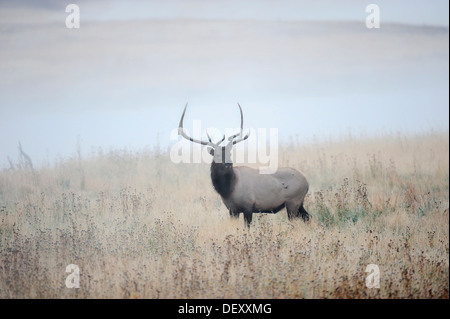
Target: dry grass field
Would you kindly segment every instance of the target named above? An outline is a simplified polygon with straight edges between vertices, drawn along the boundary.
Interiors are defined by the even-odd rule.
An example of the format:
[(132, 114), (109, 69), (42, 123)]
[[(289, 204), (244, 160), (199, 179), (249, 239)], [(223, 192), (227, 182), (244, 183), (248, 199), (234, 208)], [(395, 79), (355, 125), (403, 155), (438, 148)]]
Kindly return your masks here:
[[(15, 169), (0, 171), (0, 298), (449, 298), (449, 134), (431, 132), (412, 136), (397, 134), (368, 138), (347, 137), (326, 142), (303, 144), (293, 141), (279, 150), (281, 166), (291, 166), (303, 172), (309, 179), (310, 189), (304, 205), (313, 218), (309, 225), (300, 220), (288, 222), (285, 209), (274, 215), (255, 215), (249, 231), (244, 225), (243, 218), (231, 220), (219, 196), (212, 188), (207, 164), (173, 164), (166, 153), (149, 150), (138, 152), (100, 150), (82, 158), (78, 156), (36, 169), (21, 168), (19, 159)], [(377, 264), (380, 271), (380, 288), (366, 288), (366, 269), (368, 264)], [(80, 268), (80, 285), (79, 289), (66, 287), (66, 267), (74, 263)]]

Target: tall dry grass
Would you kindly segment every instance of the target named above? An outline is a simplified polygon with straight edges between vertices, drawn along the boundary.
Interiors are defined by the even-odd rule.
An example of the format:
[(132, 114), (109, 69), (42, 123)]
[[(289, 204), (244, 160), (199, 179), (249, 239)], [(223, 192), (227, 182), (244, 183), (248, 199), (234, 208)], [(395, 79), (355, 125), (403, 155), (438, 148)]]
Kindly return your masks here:
[[(449, 133), (430, 133), (414, 136), (396, 135), (371, 138), (345, 138), (303, 145), (294, 141), (282, 147), (279, 153), (281, 165), (294, 167), (304, 172), (311, 183), (305, 206), (313, 217), (309, 225), (300, 221), (288, 222), (285, 210), (273, 215), (255, 215), (249, 231), (242, 220), (231, 220), (218, 194), (214, 192), (209, 177), (209, 167), (205, 164), (173, 164), (167, 155), (148, 150), (137, 153), (123, 151), (99, 152), (86, 158), (76, 157), (34, 170), (25, 169), (3, 170), (0, 174), (0, 298), (449, 298)], [(365, 282), (368, 275), (365, 271), (368, 264), (377, 264), (380, 270), (380, 288), (367, 288)], [(80, 269), (80, 288), (66, 288), (67, 264), (77, 264)]]

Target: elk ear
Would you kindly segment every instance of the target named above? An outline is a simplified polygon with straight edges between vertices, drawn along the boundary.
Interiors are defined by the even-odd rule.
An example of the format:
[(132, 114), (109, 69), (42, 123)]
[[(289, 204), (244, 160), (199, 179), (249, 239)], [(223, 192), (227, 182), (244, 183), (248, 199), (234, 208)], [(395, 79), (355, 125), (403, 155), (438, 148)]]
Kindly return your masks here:
[(207, 149), (210, 155), (214, 156), (214, 148), (210, 147), (207, 147)]

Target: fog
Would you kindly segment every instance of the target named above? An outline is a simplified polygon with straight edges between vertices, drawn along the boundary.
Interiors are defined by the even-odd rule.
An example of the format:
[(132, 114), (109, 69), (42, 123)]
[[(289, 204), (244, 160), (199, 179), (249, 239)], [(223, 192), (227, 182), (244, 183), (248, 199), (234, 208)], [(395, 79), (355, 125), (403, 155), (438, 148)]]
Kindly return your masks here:
[(168, 147), (174, 143), (169, 134), (176, 128), (184, 106), (189, 101), (185, 124), (190, 130), (194, 119), (202, 119), (202, 127), (230, 128), (239, 126), (238, 101), (244, 110), (244, 126), (255, 128), (278, 128), (280, 140), (288, 140), (291, 136), (306, 144), (318, 138), (337, 138), (348, 135), (405, 134), (448, 130), (449, 79), (448, 1), (377, 1), (380, 8), (380, 29), (367, 29), (365, 6), (359, 1), (315, 1), (313, 5), (308, 1), (153, 1), (107, 2), (97, 1), (78, 1), (81, 20), (79, 29), (67, 29), (65, 6), (58, 1), (25, 1), (20, 4), (4, 1), (0, 5), (0, 167), (8, 167), (7, 157), (17, 159), (19, 141), (36, 166), (75, 155), (79, 144), (83, 157), (97, 148), (139, 150), (157, 145)]

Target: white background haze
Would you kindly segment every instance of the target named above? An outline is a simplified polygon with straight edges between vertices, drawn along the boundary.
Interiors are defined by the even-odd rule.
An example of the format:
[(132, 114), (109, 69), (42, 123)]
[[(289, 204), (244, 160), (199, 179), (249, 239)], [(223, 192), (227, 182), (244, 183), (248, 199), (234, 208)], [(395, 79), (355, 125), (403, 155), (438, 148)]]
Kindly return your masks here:
[(373, 1), (380, 6), (381, 29), (367, 29), (365, 6), (372, 2), (356, 1), (208, 1), (204, 0), (152, 1), (75, 1), (80, 6), (81, 29), (66, 29), (65, 1), (0, 1), (0, 167), (8, 168), (7, 156), (14, 160), (18, 157), (18, 141), (31, 157), (35, 166), (74, 155), (79, 142), (84, 157), (97, 148), (138, 150), (156, 145), (167, 147), (176, 142), (170, 140), (170, 132), (176, 128), (185, 103), (190, 102), (184, 125), (190, 130), (194, 119), (201, 119), (203, 127), (229, 128), (239, 126), (238, 102), (243, 106), (245, 127), (261, 128), (278, 128), (280, 140), (288, 141), (290, 136), (308, 144), (315, 138), (339, 137), (350, 133), (356, 136), (402, 132), (406, 134), (431, 131), (448, 131), (449, 73), (448, 1), (435, 0), (431, 1)]

